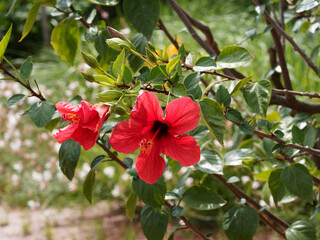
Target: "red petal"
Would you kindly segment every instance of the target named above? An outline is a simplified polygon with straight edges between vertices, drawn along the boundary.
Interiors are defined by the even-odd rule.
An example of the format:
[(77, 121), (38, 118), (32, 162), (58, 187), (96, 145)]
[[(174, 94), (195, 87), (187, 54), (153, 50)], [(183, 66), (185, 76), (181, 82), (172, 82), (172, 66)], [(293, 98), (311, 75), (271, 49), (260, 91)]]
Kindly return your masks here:
[(169, 137), (162, 139), (161, 144), (163, 145), (164, 149), (163, 153), (166, 155), (170, 156), (173, 160), (179, 161), (182, 166), (188, 166), (193, 165), (199, 162), (200, 158), (200, 148), (197, 144), (196, 140), (192, 137), (188, 135), (184, 135), (180, 137)]
[(58, 102), (56, 105), (56, 107), (59, 112), (62, 116), (66, 114), (71, 113), (77, 114), (77, 117), (80, 113), (80, 109), (81, 109), (80, 105), (75, 105), (65, 102)]
[(136, 169), (139, 176), (142, 180), (149, 184), (151, 184), (157, 182), (159, 178), (162, 174), (164, 170), (166, 165), (164, 160), (160, 155), (160, 150), (158, 145), (155, 141), (150, 151), (141, 151), (137, 159), (136, 164)]
[(172, 135), (181, 135), (189, 131), (190, 131), (196, 127), (200, 119), (200, 108), (197, 103), (193, 102), (189, 97), (184, 97), (179, 99), (171, 101), (167, 106), (165, 110), (166, 116), (164, 122), (167, 124), (169, 133)]
[(83, 114), (83, 117), (82, 121), (83, 123), (87, 123), (93, 120), (94, 118), (99, 117), (99, 113), (95, 110), (94, 106), (89, 103), (85, 101), (81, 101), (81, 106)]
[(133, 152), (138, 149), (140, 141), (144, 138), (142, 132), (143, 128), (144, 127), (135, 121), (131, 120), (125, 120), (116, 125), (112, 132), (109, 142), (112, 148), (119, 152), (128, 153)]
[(97, 112), (98, 112), (100, 119), (102, 119), (103, 123), (109, 115), (108, 113), (109, 111), (109, 106), (100, 104), (99, 105), (95, 105), (94, 107)]
[(155, 94), (148, 92), (144, 92), (144, 93), (140, 95), (137, 99), (135, 106), (132, 111), (131, 114), (130, 118), (138, 122), (143, 125), (147, 125), (151, 122), (157, 121), (161, 121), (163, 118), (163, 112), (159, 104), (159, 101)]
[(99, 134), (99, 132), (95, 132), (91, 130), (84, 128), (80, 128), (80, 127), (76, 129), (72, 135), (72, 139), (80, 144), (86, 151), (93, 147), (95, 144)]
[(72, 135), (75, 130), (79, 127), (79, 124), (70, 124), (70, 125), (64, 128), (59, 130), (59, 132), (53, 135), (54, 138), (60, 143), (61, 143), (73, 137), (72, 136)]

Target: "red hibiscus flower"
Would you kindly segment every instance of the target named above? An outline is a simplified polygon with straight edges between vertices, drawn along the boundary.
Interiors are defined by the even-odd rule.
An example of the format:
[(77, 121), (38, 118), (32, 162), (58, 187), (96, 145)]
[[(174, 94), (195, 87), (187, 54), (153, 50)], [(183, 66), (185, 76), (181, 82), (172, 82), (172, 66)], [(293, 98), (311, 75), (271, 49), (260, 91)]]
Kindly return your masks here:
[(81, 105), (74, 105), (69, 103), (63, 102), (59, 102), (55, 105), (57, 109), (61, 115), (63, 120), (70, 122), (71, 124), (64, 128), (59, 130), (60, 131), (52, 136), (60, 143), (61, 143), (71, 138), (78, 143), (83, 146), (84, 150), (87, 150), (93, 147), (97, 139), (102, 125), (109, 116), (108, 112), (109, 110), (109, 106), (103, 105), (92, 105), (85, 101), (81, 101)]
[(147, 183), (151, 184), (157, 181), (162, 174), (166, 165), (164, 159), (159, 155), (162, 153), (169, 156), (173, 159), (180, 162), (181, 166), (188, 166), (196, 164), (200, 159), (200, 149), (195, 139), (188, 135), (182, 135), (195, 128), (199, 121), (200, 107), (188, 97), (184, 97), (170, 102), (165, 109), (165, 118), (163, 118), (163, 111), (155, 94), (149, 92), (145, 92), (138, 97), (136, 104), (130, 115), (130, 119), (117, 124), (112, 133), (110, 140), (110, 145), (117, 151), (125, 153), (130, 153), (140, 148), (140, 153), (136, 162), (136, 169), (139, 177)]

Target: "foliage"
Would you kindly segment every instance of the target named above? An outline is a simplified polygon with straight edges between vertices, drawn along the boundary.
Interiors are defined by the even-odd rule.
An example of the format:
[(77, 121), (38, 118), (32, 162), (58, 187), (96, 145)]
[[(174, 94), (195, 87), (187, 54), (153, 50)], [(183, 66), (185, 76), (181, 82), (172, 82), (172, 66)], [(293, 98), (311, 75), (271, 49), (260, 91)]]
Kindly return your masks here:
[[(188, 228), (201, 239), (208, 239), (209, 235), (200, 232), (185, 216), (211, 220), (216, 216), (228, 239), (252, 239), (259, 225), (267, 225), (282, 238), (311, 240), (319, 237), (319, 192), (320, 180), (319, 93), (312, 93), (319, 88), (319, 3), (313, 0), (293, 1), (252, 1), (247, 9), (246, 3), (240, 2), (229, 13), (225, 8), (213, 22), (210, 14), (201, 14), (197, 20), (193, 13), (185, 13), (195, 2), (181, 1), (182, 7), (174, 0), (134, 1), (91, 1), (38, 0), (25, 2), (14, 1), (6, 7), (7, 17), (0, 20), (6, 21), (7, 27), (3, 32), (0, 44), (0, 65), (3, 81), (11, 81), (23, 87), (5, 98), (8, 108), (18, 106), (24, 113), (19, 124), (32, 121), (39, 129), (39, 134), (65, 127), (64, 116), (60, 116), (53, 103), (64, 100), (78, 105), (83, 96), (93, 102), (110, 106), (109, 117), (101, 128), (99, 137), (95, 146), (87, 152), (71, 139), (59, 145), (59, 169), (72, 182), (79, 178), (85, 198), (91, 203), (96, 199), (108, 199), (114, 184), (124, 184), (123, 196), (128, 196), (125, 206), (128, 218), (132, 220), (140, 201), (145, 203), (141, 213), (141, 227), (147, 239), (163, 239), (168, 229), (168, 221), (181, 220), (168, 236), (172, 239), (176, 230)], [(156, 94), (161, 107), (165, 108), (173, 100), (189, 97), (201, 107), (201, 119), (197, 127), (187, 133), (195, 139), (201, 150), (201, 160), (193, 166), (183, 167), (175, 159), (177, 153), (165, 157), (166, 167), (161, 178), (155, 183), (149, 184), (140, 179), (135, 168), (137, 151), (129, 155), (116, 152), (109, 144), (109, 139), (117, 124), (130, 118), (130, 113), (137, 111), (136, 100), (143, 91), (150, 91)], [(12, 46), (33, 39), (34, 34), (38, 34), (39, 14), (43, 8), (50, 12), (50, 27), (45, 29), (50, 33), (51, 45), (55, 52), (63, 61), (57, 71), (34, 64), (45, 55), (40, 52), (22, 60), (12, 53)], [(42, 70), (50, 80), (60, 70), (61, 80), (73, 75), (81, 82), (75, 92), (67, 93), (63, 81), (54, 87), (54, 95), (42, 89), (51, 88), (52, 81), (42, 80), (39, 88), (38, 79)], [(8, 172), (20, 172), (26, 182), (20, 184), (31, 184), (28, 175), (33, 165), (11, 166), (10, 160), (5, 158), (0, 166), (1, 171), (8, 166)], [(61, 193), (61, 189), (50, 189), (50, 180), (45, 180), (39, 172), (45, 172), (51, 160), (47, 160), (34, 175), (48, 192)], [(23, 6), (28, 6), (23, 18), (24, 24), (11, 24)], [(0, 185), (19, 189), (19, 184), (7, 185), (8, 180), (0, 175)], [(38, 197), (43, 205), (60, 198), (57, 193), (52, 199), (45, 199), (45, 195)], [(225, 18), (236, 13), (244, 17), (234, 18), (232, 23), (223, 24)], [(165, 12), (172, 14), (174, 10), (179, 21), (167, 21)], [(162, 124), (152, 139), (140, 139), (142, 143), (151, 143), (159, 132), (163, 133)], [(108, 180), (103, 175), (105, 163), (110, 165), (114, 174), (106, 173)], [(38, 154), (42, 154), (50, 145), (44, 146), (39, 138)], [(220, 0), (211, 7), (215, 13), (223, 4)], [(210, 11), (210, 3), (201, 3), (202, 11)], [(116, 13), (110, 21), (104, 21), (107, 12)], [(84, 199), (69, 196), (75, 203)], [(131, 27), (128, 35), (126, 29), (120, 29), (123, 25)], [(120, 175), (131, 180), (122, 182)], [(43, 59), (44, 67), (50, 59)], [(85, 68), (76, 69), (85, 62)], [(55, 167), (55, 176), (61, 175)], [(185, 25), (187, 30), (177, 31)], [(195, 29), (205, 34), (200, 36)]]

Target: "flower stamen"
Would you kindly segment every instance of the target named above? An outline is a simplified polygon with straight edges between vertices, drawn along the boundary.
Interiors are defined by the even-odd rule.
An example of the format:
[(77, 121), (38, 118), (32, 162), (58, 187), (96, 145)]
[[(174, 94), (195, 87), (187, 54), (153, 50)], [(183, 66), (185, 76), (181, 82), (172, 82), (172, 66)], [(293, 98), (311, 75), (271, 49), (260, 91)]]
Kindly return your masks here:
[(152, 140), (147, 139), (143, 139), (139, 144), (140, 150), (144, 151), (148, 151), (151, 150), (153, 142)]

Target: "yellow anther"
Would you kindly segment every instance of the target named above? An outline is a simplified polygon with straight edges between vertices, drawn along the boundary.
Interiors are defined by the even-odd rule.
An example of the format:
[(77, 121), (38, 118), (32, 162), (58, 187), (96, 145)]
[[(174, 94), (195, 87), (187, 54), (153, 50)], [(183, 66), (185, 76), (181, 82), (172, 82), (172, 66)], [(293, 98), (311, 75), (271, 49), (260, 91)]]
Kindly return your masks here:
[(151, 150), (153, 142), (152, 140), (147, 139), (143, 139), (139, 144), (140, 149), (143, 151), (147, 151)]

